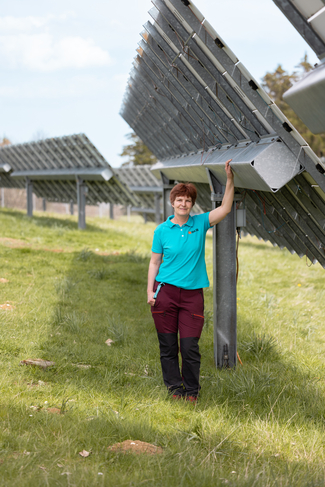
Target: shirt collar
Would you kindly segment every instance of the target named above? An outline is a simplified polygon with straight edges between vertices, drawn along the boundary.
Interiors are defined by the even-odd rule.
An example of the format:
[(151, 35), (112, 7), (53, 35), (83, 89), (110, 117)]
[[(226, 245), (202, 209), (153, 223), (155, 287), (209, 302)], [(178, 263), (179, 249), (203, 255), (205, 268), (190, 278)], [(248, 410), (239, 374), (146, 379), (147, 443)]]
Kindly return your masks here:
[[(166, 221), (167, 225), (171, 228), (174, 226), (179, 226), (170, 220), (175, 217), (173, 216), (175, 215), (170, 215)], [(187, 222), (182, 226), (185, 226), (192, 227), (194, 222), (192, 216), (189, 216), (189, 218)]]

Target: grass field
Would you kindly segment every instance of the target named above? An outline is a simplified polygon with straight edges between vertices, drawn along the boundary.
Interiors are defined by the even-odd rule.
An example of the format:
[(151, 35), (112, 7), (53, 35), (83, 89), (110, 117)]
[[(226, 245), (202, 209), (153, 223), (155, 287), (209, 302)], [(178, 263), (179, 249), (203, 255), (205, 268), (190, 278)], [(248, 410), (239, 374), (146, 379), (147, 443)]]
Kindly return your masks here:
[[(325, 305), (324, 270), (318, 265), (307, 267), (305, 260), (249, 236), (241, 240), (239, 250), (238, 315), (238, 349), (243, 365), (232, 371), (216, 370), (213, 359), (212, 289), (205, 290), (206, 322), (200, 343), (202, 358), (202, 393), (197, 405), (171, 401), (167, 396), (161, 377), (156, 334), (146, 300), (146, 277), (154, 226), (134, 219), (130, 222), (88, 218), (87, 230), (79, 232), (75, 217), (62, 217), (37, 213), (31, 221), (20, 211), (0, 210), (0, 279), (7, 282), (0, 282), (0, 305), (9, 305), (0, 310), (0, 419), (1, 431), (0, 454), (0, 485), (11, 486), (259, 486), (323, 486), (325, 482), (325, 323)], [(151, 455), (109, 451), (108, 446), (128, 439), (145, 441), (163, 447), (163, 454)], [(18, 365), (22, 359), (39, 358), (54, 361), (56, 365), (45, 370), (35, 367)], [(212, 238), (208, 235), (206, 253), (209, 275), (212, 283)], [(84, 449), (92, 454), (83, 459), (78, 453)], [(115, 341), (110, 347), (104, 343), (107, 339)]]

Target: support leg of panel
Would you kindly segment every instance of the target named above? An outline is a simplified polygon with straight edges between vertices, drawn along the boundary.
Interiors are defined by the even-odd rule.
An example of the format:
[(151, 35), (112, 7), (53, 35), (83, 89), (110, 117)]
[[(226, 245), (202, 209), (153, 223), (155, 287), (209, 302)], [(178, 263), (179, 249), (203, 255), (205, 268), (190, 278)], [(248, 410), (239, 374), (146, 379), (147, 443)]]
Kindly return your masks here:
[(33, 215), (33, 185), (31, 181), (27, 178), (26, 179), (26, 187), (27, 205), (27, 216), (32, 217)]
[(86, 214), (85, 216), (86, 208), (86, 196), (88, 188), (87, 187), (83, 182), (83, 181), (78, 179), (77, 182), (77, 188), (78, 210), (78, 228), (81, 229), (85, 229), (86, 227)]
[(237, 352), (237, 320), (236, 275), (236, 225), (235, 218), (236, 204), (234, 201), (231, 213), (223, 220), (213, 228), (213, 294), (214, 316), (214, 355), (217, 368), (225, 367), (232, 367), (236, 366)]
[(163, 220), (166, 221), (169, 216), (174, 215), (174, 210), (172, 206), (169, 198), (171, 190), (174, 187), (172, 186), (164, 186), (163, 191)]
[(114, 205), (113, 203), (109, 203), (109, 216), (112, 221), (114, 218)]
[(161, 222), (161, 218), (160, 205), (161, 195), (156, 193), (155, 196), (155, 221), (158, 226)]
[(163, 221), (167, 220), (168, 217), (174, 214), (174, 210), (170, 202), (169, 196), (171, 191), (174, 185), (174, 181), (170, 180), (169, 179), (161, 170), (160, 173), (161, 179), (163, 183)]

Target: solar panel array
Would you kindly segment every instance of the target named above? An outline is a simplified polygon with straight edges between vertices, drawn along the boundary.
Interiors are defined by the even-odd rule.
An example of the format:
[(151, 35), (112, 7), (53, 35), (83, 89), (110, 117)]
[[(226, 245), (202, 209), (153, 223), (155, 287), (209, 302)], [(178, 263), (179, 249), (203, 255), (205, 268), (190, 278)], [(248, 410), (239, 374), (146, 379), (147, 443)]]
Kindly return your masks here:
[(78, 177), (83, 180), (88, 189), (87, 198), (87, 204), (96, 204), (100, 202), (107, 202), (119, 204), (139, 204), (135, 196), (122, 181), (100, 153), (84, 134), (47, 139), (35, 142), (7, 146), (0, 149), (0, 166), (6, 164), (10, 166), (11, 172), (0, 172), (0, 186), (10, 188), (24, 188), (26, 177), (33, 181), (33, 192), (38, 196), (54, 202), (77, 202), (76, 181)]
[(162, 184), (161, 180), (154, 176), (150, 169), (151, 165), (140, 165), (136, 166), (128, 166), (116, 168), (115, 171), (123, 182), (127, 185), (132, 192), (136, 193), (142, 208), (149, 208), (154, 209), (155, 205), (154, 200), (154, 194), (162, 194)]
[(121, 109), (121, 115), (151, 150), (160, 161), (156, 166), (156, 176), (160, 171), (170, 179), (199, 182), (201, 197), (200, 205), (206, 209), (211, 209), (208, 168), (223, 185), (226, 179), (222, 167), (227, 159), (232, 157), (239, 208), (245, 205), (247, 213), (247, 232), (281, 247), (285, 247), (301, 256), (305, 255), (325, 267), (325, 166), (289, 121), (191, 1), (187, 0), (153, 0), (154, 8), (149, 12), (154, 21), (145, 24)]

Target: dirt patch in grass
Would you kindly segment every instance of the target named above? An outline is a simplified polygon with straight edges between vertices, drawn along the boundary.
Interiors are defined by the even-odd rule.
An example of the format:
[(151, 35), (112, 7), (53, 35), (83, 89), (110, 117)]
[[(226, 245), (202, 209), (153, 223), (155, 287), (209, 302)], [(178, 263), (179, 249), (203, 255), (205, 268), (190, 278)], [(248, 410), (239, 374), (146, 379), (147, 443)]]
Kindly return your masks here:
[(7, 303), (1, 304), (0, 305), (0, 309), (6, 310), (10, 310), (9, 311), (14, 309), (15, 308), (11, 303), (10, 301), (5, 302)]
[(117, 452), (121, 452), (125, 453), (130, 451), (139, 454), (145, 453), (151, 455), (159, 454), (163, 453), (163, 449), (152, 444), (138, 440), (126, 440), (123, 442), (114, 444), (108, 447), (109, 451)]
[(47, 407), (46, 412), (52, 414), (56, 414), (60, 415), (61, 413), (61, 409), (53, 407), (54, 408), (48, 408)]
[(0, 278), (0, 283), (7, 283), (10, 281), (4, 278)]
[[(14, 248), (30, 248), (35, 250), (39, 250), (47, 252), (60, 253), (71, 253), (75, 250), (71, 248), (68, 249), (60, 248), (52, 248), (44, 247), (30, 243), (17, 239), (5, 237), (0, 237), (0, 245), (3, 245), (7, 247)], [(97, 256), (98, 255), (107, 256), (112, 255), (117, 256), (122, 253), (118, 251), (96, 251)], [(0, 278), (0, 282), (10, 282), (8, 281), (2, 281)], [(90, 251), (95, 252), (95, 249)]]
[(12, 248), (16, 248), (28, 246), (25, 241), (24, 241), (17, 239), (5, 237), (1, 237), (0, 240), (0, 244), (2, 244), (8, 246)]
[[(58, 253), (67, 252), (67, 250), (61, 248), (57, 248), (51, 249), (46, 247), (42, 247), (36, 246), (25, 241), (24, 241), (17, 239), (5, 237), (1, 237), (0, 240), (0, 244), (4, 245), (11, 248), (33, 248), (39, 250), (50, 252)], [(72, 250), (69, 251), (72, 252)]]

